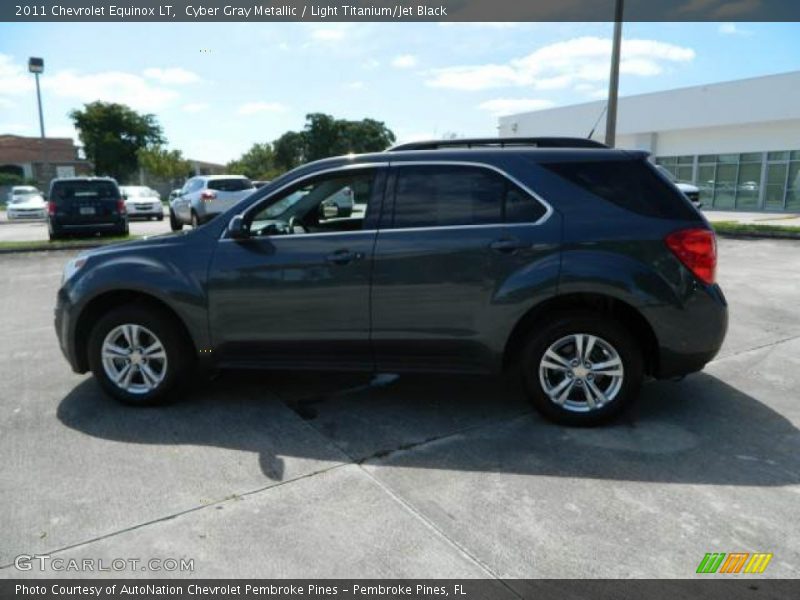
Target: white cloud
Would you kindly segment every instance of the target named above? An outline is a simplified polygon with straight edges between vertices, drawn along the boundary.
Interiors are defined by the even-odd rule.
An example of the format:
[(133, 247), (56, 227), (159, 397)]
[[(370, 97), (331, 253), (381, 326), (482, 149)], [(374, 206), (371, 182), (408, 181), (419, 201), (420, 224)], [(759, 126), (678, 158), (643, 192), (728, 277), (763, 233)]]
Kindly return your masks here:
[(182, 106), (182, 109), (184, 112), (195, 113), (201, 112), (206, 110), (210, 107), (207, 103), (187, 103)]
[(143, 75), (148, 78), (158, 80), (160, 83), (178, 85), (192, 83), (202, 80), (197, 74), (182, 68), (174, 68), (148, 68), (143, 71)]
[(543, 99), (513, 98), (498, 98), (481, 103), (478, 108), (489, 112), (495, 116), (501, 116), (515, 113), (545, 109), (554, 106), (554, 102)]
[(363, 69), (371, 70), (379, 67), (381, 63), (377, 60), (373, 58), (368, 58), (362, 65)]
[(440, 22), (437, 24), (441, 27), (449, 28), (454, 27), (489, 29), (508, 29), (520, 27), (521, 23), (517, 22), (452, 22), (449, 21), (445, 22)]
[(111, 71), (88, 74), (82, 74), (76, 71), (67, 70), (58, 72), (43, 80), (42, 84), (52, 95), (86, 102), (101, 101), (122, 103), (140, 110), (156, 110), (167, 106), (179, 97), (177, 92), (151, 84), (145, 79), (134, 74), (118, 71)]
[(337, 42), (345, 39), (349, 25), (350, 24), (344, 23), (340, 24), (336, 24), (312, 27), (311, 36), (312, 40), (319, 42)]
[(28, 73), (21, 64), (15, 63), (10, 55), (0, 53), (0, 94), (5, 95), (18, 95), (26, 93), (30, 91), (34, 88), (34, 76)]
[[(118, 102), (128, 105), (137, 110), (155, 110), (165, 107), (178, 98), (177, 92), (160, 86), (139, 75), (120, 71), (109, 71), (93, 73), (84, 73), (74, 70), (61, 70), (43, 75), (41, 85), (50, 97), (64, 98), (86, 103), (95, 101)], [(0, 54), (0, 98), (29, 93), (34, 87), (34, 80), (21, 62), (15, 62), (10, 55)], [(3, 98), (2, 103), (7, 106), (10, 100)]]
[[(513, 59), (505, 64), (494, 64), (450, 67), (432, 70), (427, 85), (434, 87), (473, 91), (497, 88), (525, 86), (540, 90), (565, 89), (578, 83), (602, 81), (608, 77), (612, 40), (595, 37), (582, 37), (545, 46), (524, 57)], [(662, 63), (684, 63), (694, 59), (695, 53), (693, 49), (653, 40), (633, 39), (623, 41), (620, 69), (622, 73), (639, 76), (657, 75), (663, 71)]]
[(238, 113), (242, 115), (251, 115), (264, 112), (281, 112), (285, 110), (285, 108), (282, 104), (275, 102), (250, 102), (241, 105), (238, 110)]
[(721, 23), (718, 28), (718, 32), (723, 35), (735, 35), (748, 37), (753, 35), (752, 31), (740, 28), (736, 23), (727, 22), (725, 23)]
[(348, 89), (355, 90), (360, 90), (365, 88), (366, 87), (365, 82), (361, 81), (353, 81), (348, 83), (344, 86)]
[(414, 67), (417, 63), (417, 59), (414, 55), (408, 54), (403, 54), (395, 57), (392, 61), (392, 66), (399, 69), (405, 69)]

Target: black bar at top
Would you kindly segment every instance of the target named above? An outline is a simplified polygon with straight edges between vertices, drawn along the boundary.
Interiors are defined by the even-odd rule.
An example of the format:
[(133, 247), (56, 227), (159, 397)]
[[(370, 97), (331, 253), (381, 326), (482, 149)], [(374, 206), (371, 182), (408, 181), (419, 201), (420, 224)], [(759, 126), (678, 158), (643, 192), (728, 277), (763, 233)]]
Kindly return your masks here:
[[(556, 21), (561, 22), (609, 22), (614, 20), (614, 0), (293, 0), (28, 0), (3, 0), (0, 4), (0, 21), (15, 22), (225, 22), (278, 22), (282, 21), (311, 22), (341, 21), (360, 22), (388, 21), (512, 22)], [(800, 0), (626, 0), (624, 20), (658, 22), (703, 21), (749, 21), (776, 22), (800, 21)]]

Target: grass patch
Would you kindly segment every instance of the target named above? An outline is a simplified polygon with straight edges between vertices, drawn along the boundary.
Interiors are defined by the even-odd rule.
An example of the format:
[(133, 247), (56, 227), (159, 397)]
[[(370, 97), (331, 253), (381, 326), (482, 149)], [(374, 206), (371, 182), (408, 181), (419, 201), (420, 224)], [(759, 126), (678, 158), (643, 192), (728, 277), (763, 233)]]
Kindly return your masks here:
[(0, 241), (0, 251), (26, 251), (53, 250), (90, 247), (107, 245), (139, 239), (141, 236), (114, 236), (68, 239), (53, 241)]
[(712, 222), (711, 225), (715, 231), (719, 233), (740, 234), (748, 234), (771, 233), (796, 235), (800, 235), (800, 226), (786, 226), (766, 224), (748, 223), (741, 223), (734, 221), (722, 221), (718, 222)]

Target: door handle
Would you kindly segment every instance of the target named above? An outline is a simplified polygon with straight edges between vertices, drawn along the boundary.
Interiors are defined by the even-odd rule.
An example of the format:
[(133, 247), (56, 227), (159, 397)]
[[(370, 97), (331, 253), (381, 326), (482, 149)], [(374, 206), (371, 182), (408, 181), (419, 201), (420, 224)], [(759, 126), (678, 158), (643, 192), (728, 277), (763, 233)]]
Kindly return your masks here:
[(500, 253), (513, 253), (528, 246), (523, 241), (506, 238), (497, 240), (491, 243), (489, 247), (493, 250)]
[(341, 249), (329, 254), (326, 258), (327, 262), (339, 265), (344, 265), (363, 258), (363, 253), (357, 252), (352, 252), (346, 249)]

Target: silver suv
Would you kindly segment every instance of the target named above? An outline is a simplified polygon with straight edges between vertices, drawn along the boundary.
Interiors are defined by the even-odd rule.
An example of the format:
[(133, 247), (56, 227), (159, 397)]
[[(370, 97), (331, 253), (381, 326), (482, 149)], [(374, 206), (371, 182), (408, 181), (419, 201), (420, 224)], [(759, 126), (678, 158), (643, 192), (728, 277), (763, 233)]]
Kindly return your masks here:
[(208, 221), (216, 215), (226, 211), (253, 192), (256, 188), (248, 178), (238, 175), (212, 175), (189, 178), (176, 198), (171, 201), (170, 208), (170, 223), (173, 231), (179, 231), (186, 223), (195, 228)]

